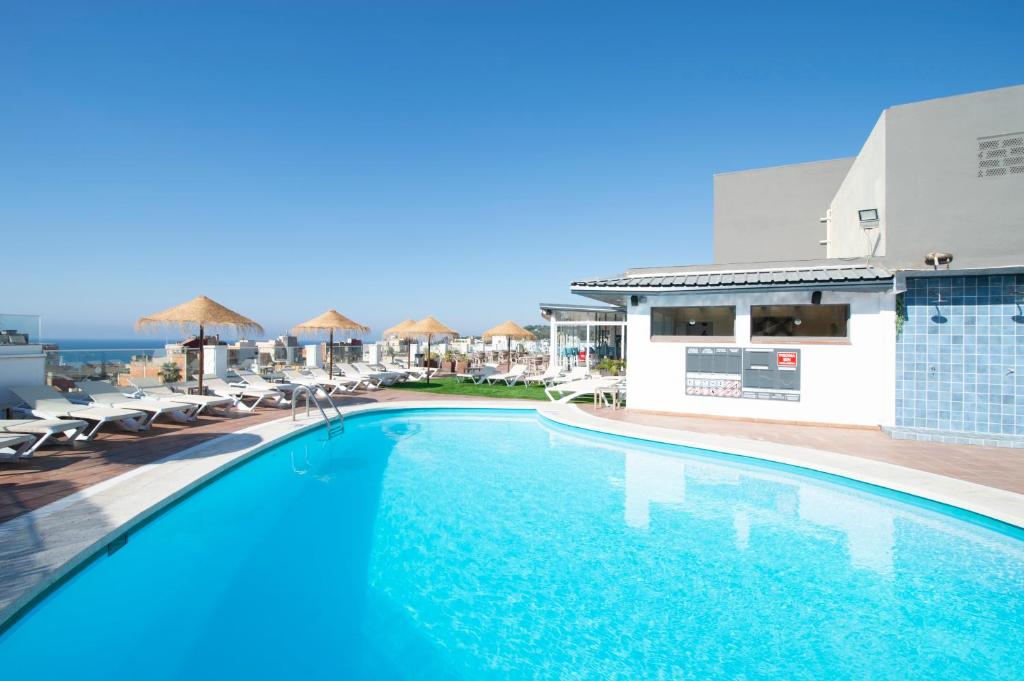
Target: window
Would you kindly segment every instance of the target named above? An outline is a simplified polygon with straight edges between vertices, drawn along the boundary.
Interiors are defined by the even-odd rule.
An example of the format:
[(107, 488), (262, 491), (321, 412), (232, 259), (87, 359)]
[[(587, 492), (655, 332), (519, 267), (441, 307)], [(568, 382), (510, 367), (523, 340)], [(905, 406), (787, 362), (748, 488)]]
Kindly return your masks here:
[(734, 336), (735, 306), (706, 306), (704, 307), (655, 307), (651, 309), (651, 337), (701, 337), (730, 338)]
[(768, 306), (751, 306), (751, 338), (768, 337), (846, 338), (848, 333), (849, 305), (768, 305)]

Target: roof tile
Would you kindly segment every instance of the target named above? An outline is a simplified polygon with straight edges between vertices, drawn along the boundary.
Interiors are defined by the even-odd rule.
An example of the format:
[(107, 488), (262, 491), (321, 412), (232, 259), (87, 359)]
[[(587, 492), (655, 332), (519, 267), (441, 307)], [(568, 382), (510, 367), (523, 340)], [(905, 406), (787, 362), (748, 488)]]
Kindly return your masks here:
[(820, 266), (801, 268), (768, 268), (760, 270), (747, 269), (732, 271), (719, 269), (705, 272), (695, 271), (650, 276), (612, 277), (602, 279), (580, 280), (572, 282), (573, 288), (668, 288), (684, 290), (690, 289), (789, 286), (804, 284), (879, 281), (890, 281), (893, 275), (884, 269), (868, 265), (844, 265), (840, 266)]

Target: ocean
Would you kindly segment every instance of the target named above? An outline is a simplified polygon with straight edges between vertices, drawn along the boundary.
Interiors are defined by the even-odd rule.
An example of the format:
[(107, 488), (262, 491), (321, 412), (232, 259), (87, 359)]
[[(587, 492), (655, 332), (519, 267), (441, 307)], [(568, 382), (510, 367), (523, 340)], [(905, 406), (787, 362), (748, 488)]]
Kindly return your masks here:
[(60, 348), (55, 354), (59, 356), (61, 364), (74, 364), (86, 362), (109, 361), (118, 361), (129, 362), (134, 356), (143, 355), (152, 356), (158, 352), (162, 355), (165, 344), (177, 340), (173, 338), (150, 338), (114, 339), (45, 339), (41, 342), (56, 345)]

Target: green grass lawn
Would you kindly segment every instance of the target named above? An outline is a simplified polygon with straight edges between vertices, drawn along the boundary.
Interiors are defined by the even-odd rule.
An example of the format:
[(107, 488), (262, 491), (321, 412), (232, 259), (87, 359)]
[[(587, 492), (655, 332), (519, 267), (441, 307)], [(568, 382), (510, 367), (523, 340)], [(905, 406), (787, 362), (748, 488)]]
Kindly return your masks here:
[(497, 398), (530, 399), (548, 401), (542, 386), (533, 385), (527, 386), (519, 383), (511, 387), (507, 386), (503, 383), (497, 384), (485, 384), (477, 385), (469, 382), (459, 383), (453, 377), (432, 378), (429, 385), (424, 381), (412, 381), (393, 384), (391, 388), (399, 390), (413, 390), (442, 395), (466, 395), (485, 398)]

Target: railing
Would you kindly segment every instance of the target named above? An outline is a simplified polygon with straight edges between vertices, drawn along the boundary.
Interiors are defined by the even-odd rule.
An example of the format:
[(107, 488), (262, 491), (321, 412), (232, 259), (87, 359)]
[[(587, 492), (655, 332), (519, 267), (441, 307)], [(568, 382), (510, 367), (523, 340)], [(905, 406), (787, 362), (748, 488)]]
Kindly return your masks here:
[[(311, 398), (322, 415), (323, 419), (327, 425), (327, 434), (329, 439), (334, 433), (334, 428), (331, 421), (316, 396), (313, 389), (308, 386), (300, 385), (293, 390), (292, 395), (292, 420), (295, 421), (297, 401), (300, 394), (305, 394), (306, 417), (310, 413), (309, 402)], [(339, 429), (340, 434), (344, 432), (344, 418), (336, 404), (328, 396), (328, 400), (335, 411), (337, 416)]]
[[(164, 347), (109, 347), (80, 348), (69, 342), (66, 348), (60, 343), (44, 346), (46, 382), (64, 391), (72, 390), (75, 382), (86, 380), (106, 380), (118, 385), (128, 385), (131, 378), (158, 378), (169, 382), (196, 379), (199, 369), (199, 348), (176, 348), (169, 353)], [(290, 352), (272, 353), (259, 351), (255, 348), (233, 348), (221, 346), (227, 353), (215, 358), (215, 353), (207, 351), (203, 370), (208, 374), (241, 369), (267, 374), (282, 367), (303, 365), (305, 356), (301, 348), (289, 348)]]
[(44, 349), (46, 379), (47, 383), (65, 391), (72, 389), (75, 382), (85, 380), (108, 380), (119, 385), (126, 385), (129, 376), (150, 378), (159, 376), (163, 365), (168, 359), (164, 350), (160, 348), (125, 347), (121, 348), (102, 347), (104, 348), (72, 349), (55, 348)]

